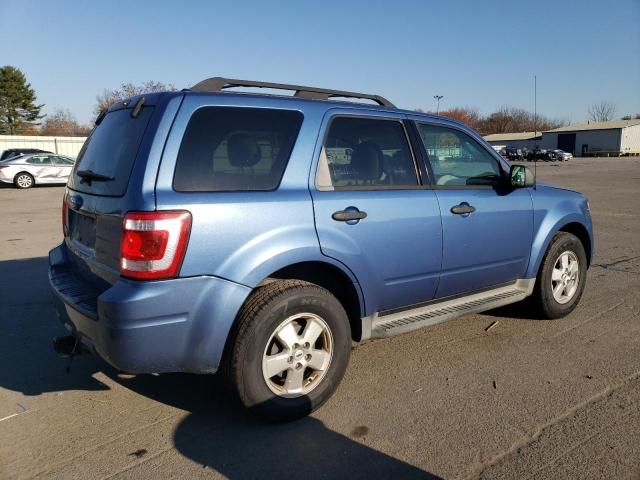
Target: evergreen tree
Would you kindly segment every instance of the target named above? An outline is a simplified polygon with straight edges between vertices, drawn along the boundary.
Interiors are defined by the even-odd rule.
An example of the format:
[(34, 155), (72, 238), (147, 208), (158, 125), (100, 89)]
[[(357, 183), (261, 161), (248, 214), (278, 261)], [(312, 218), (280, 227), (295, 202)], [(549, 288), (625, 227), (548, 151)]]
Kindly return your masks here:
[(25, 75), (17, 68), (10, 66), (5, 66), (0, 68), (0, 134), (19, 134), (32, 130), (33, 124), (43, 117), (40, 112), (44, 105), (35, 105), (36, 97), (35, 92), (27, 81)]

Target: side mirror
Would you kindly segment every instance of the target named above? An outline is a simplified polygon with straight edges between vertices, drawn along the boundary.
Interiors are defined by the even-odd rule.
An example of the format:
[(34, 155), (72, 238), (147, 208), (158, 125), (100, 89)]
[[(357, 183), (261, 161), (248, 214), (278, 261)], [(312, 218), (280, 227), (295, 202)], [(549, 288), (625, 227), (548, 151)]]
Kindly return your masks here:
[(524, 188), (531, 187), (535, 185), (535, 177), (533, 173), (530, 169), (525, 166), (521, 165), (512, 165), (510, 171), (509, 177), (510, 179), (510, 183), (513, 188)]

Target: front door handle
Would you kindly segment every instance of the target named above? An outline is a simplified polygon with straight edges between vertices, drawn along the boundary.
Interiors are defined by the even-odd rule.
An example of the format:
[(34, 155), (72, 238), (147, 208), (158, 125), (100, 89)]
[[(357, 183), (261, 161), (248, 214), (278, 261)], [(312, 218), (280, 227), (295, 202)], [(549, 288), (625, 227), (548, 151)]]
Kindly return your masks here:
[(451, 212), (454, 214), (461, 215), (467, 215), (472, 213), (476, 211), (475, 207), (474, 207), (470, 205), (466, 202), (459, 203), (461, 204), (456, 205), (451, 208)]
[(356, 223), (360, 220), (367, 218), (367, 212), (361, 211), (354, 207), (349, 207), (346, 209), (341, 211), (335, 211), (332, 215), (333, 220), (338, 221), (350, 223)]

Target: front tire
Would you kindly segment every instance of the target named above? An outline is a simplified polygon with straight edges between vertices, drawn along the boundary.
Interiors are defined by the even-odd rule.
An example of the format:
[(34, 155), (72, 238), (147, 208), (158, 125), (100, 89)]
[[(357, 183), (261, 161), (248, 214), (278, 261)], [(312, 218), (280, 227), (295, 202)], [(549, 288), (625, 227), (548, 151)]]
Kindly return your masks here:
[(307, 415), (318, 408), (331, 397), (343, 377), (350, 357), (351, 339), (348, 317), (340, 302), (328, 291), (314, 284), (297, 280), (274, 281), (257, 289), (249, 298), (239, 313), (237, 324), (231, 337), (226, 360), (226, 377), (231, 388), (242, 404), (253, 412), (268, 419), (279, 421), (291, 421)]
[(543, 259), (537, 278), (532, 300), (543, 318), (550, 319), (556, 319), (566, 316), (575, 309), (583, 293), (586, 281), (587, 265), (587, 259), (583, 243), (575, 236), (567, 232), (558, 232), (554, 237)]
[(35, 183), (34, 177), (30, 174), (26, 172), (19, 172), (14, 178), (14, 184), (16, 188), (23, 189), (27, 189), (32, 187)]

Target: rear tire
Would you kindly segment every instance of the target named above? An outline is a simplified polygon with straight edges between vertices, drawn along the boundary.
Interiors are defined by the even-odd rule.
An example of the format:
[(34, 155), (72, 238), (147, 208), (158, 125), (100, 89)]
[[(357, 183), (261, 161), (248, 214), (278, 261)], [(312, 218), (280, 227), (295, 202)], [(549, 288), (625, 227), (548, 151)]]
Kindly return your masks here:
[(27, 189), (32, 187), (35, 183), (34, 177), (27, 172), (19, 172), (14, 178), (14, 184), (16, 188), (23, 189)]
[(225, 375), (231, 389), (243, 405), (260, 416), (274, 421), (291, 421), (307, 415), (317, 409), (333, 395), (346, 370), (350, 356), (351, 338), (348, 317), (342, 305), (330, 292), (314, 284), (297, 280), (286, 280), (269, 283), (253, 292), (241, 310), (229, 344), (225, 360)]
[(583, 293), (586, 281), (587, 265), (587, 259), (583, 243), (575, 236), (567, 232), (558, 232), (554, 237), (542, 261), (536, 281), (532, 301), (542, 317), (548, 319), (556, 319), (566, 316), (575, 309)]

